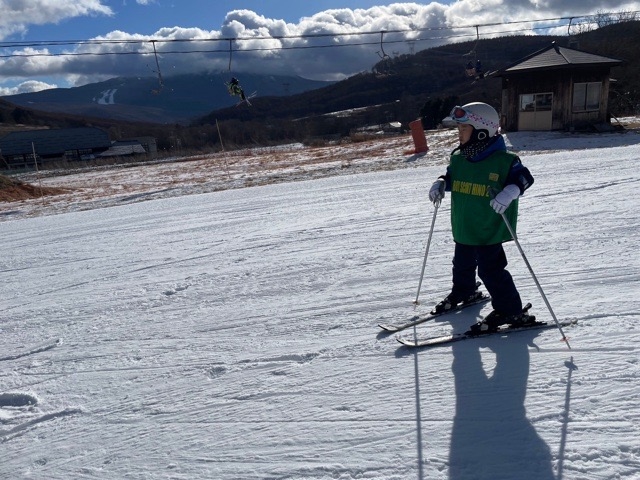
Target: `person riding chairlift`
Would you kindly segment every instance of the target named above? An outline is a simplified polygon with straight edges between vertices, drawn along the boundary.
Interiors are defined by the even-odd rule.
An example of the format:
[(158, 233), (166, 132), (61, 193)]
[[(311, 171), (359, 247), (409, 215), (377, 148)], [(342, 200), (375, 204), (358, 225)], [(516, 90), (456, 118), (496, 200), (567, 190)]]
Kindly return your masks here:
[(470, 60), (465, 68), (466, 74), (470, 77), (475, 77), (475, 79), (480, 79), (484, 77), (484, 73), (482, 67), (481, 61), (477, 60), (474, 66)]
[(244, 92), (242, 88), (239, 84), (238, 78), (232, 77), (231, 81), (227, 84), (229, 94), (232, 95), (236, 96), (240, 96), (243, 101), (247, 99)]

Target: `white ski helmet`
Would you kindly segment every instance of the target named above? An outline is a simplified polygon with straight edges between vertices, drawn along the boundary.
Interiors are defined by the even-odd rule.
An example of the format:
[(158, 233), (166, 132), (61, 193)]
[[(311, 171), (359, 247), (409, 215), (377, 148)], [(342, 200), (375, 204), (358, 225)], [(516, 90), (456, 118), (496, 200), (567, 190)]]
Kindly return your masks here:
[(500, 124), (500, 119), (496, 110), (488, 104), (480, 102), (474, 102), (461, 106), (457, 106), (453, 108), (450, 114), (450, 118), (456, 123), (467, 124), (473, 126), (476, 131), (475, 135), (480, 140), (493, 137), (499, 132)]

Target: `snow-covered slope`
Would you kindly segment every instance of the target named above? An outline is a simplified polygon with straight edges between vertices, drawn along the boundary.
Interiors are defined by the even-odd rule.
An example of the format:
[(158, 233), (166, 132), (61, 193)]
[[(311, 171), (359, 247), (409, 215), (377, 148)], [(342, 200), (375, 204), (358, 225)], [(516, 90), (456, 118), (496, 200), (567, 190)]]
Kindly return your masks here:
[[(383, 170), (123, 204), (117, 198), (105, 208), (25, 218), (6, 214), (0, 227), (4, 248), (0, 261), (3, 289), (0, 325), (0, 477), (11, 479), (415, 479), (640, 479), (640, 344), (639, 174), (640, 136), (631, 133), (588, 137), (552, 135), (508, 136), (537, 179), (520, 204), (519, 239), (559, 319), (578, 319), (578, 325), (566, 330), (573, 350), (567, 349), (556, 330), (481, 339), (432, 350), (407, 350), (375, 325), (411, 316), (432, 210), (427, 198), (428, 186), (445, 169), (441, 158), (422, 159), (408, 168)], [(425, 311), (449, 289), (452, 247), (446, 199), (437, 217), (418, 311)], [(516, 247), (508, 244), (510, 268), (525, 300), (531, 301), (539, 319), (550, 317)], [(486, 305), (418, 327), (420, 335), (463, 330), (491, 308)]]

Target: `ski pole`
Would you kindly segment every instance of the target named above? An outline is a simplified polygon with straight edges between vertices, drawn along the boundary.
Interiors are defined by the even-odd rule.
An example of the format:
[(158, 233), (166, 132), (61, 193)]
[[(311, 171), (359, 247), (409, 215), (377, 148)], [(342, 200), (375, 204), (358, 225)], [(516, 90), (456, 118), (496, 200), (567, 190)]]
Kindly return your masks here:
[(421, 273), (417, 292), (416, 297), (414, 301), (414, 305), (420, 305), (418, 300), (424, 275), (426, 263), (432, 236), (434, 229), (437, 212), (440, 205), (440, 200), (434, 203), (435, 208), (434, 211), (430, 230), (427, 242)]
[(501, 213), (502, 218), (506, 225), (530, 273), (557, 327), (562, 335), (562, 339), (567, 345), (570, 350), (571, 348), (568, 339), (565, 334), (540, 284), (524, 252), (518, 240), (515, 232), (506, 217), (504, 213)]

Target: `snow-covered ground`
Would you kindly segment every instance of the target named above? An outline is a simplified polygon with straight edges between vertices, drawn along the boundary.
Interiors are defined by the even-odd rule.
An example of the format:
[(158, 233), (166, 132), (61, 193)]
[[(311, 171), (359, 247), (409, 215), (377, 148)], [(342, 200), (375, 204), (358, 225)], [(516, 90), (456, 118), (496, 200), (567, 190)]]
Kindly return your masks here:
[[(574, 135), (555, 133), (507, 135), (537, 179), (520, 204), (519, 239), (558, 318), (579, 320), (566, 331), (573, 349), (569, 350), (555, 329), (474, 340), (436, 349), (410, 351), (376, 325), (411, 317), (433, 207), (427, 201), (428, 186), (444, 170), (453, 132), (429, 133), (430, 152), (422, 157), (406, 157), (409, 138), (384, 139), (351, 146), (259, 151), (141, 167), (96, 170), (41, 178), (44, 185), (72, 187), (70, 194), (0, 205), (2, 312), (0, 319), (0, 479), (402, 479), (508, 480), (640, 479), (640, 262), (638, 252), (640, 236), (640, 135), (633, 131), (622, 134)], [(439, 211), (417, 312), (425, 312), (449, 290), (452, 247), (448, 197)], [(510, 268), (523, 296), (540, 320), (551, 318), (515, 245), (506, 245)], [(485, 305), (417, 327), (420, 336), (462, 330), (490, 309)]]

